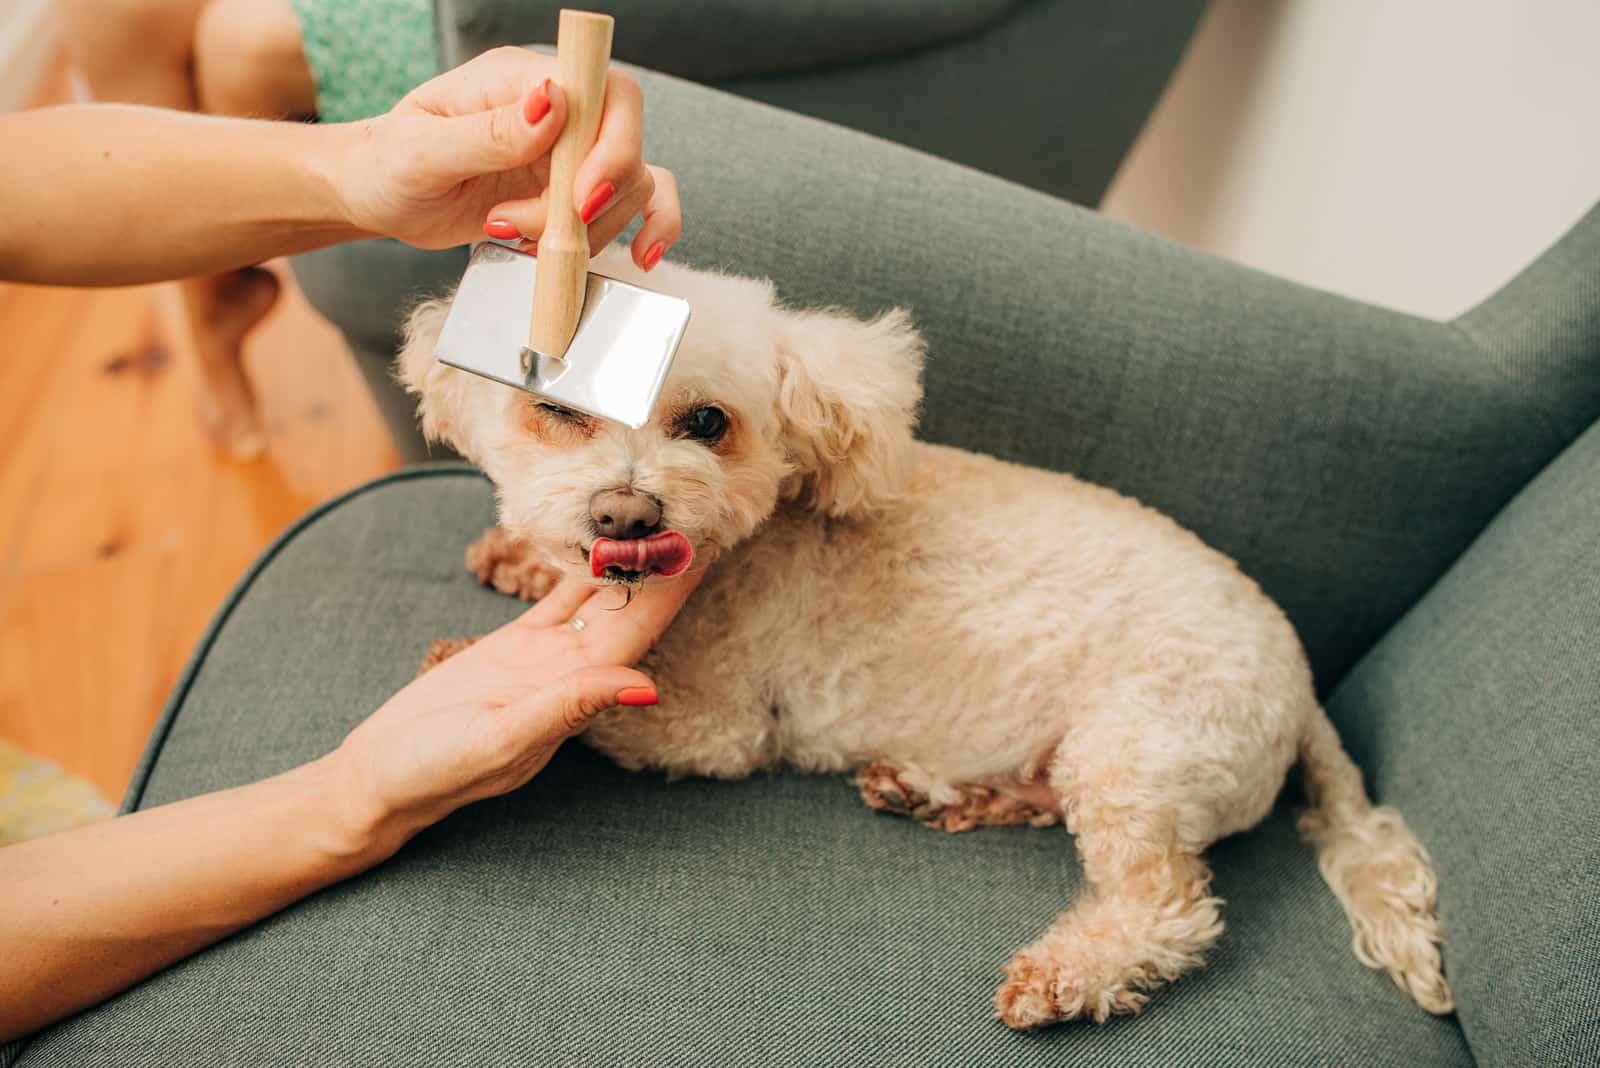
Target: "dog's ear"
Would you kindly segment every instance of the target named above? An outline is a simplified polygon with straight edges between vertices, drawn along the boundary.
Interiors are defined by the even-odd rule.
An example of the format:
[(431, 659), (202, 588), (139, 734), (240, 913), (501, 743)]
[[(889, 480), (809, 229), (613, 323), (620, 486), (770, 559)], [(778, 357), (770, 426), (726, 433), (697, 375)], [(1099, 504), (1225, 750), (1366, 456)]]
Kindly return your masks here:
[(868, 322), (825, 311), (795, 312), (778, 309), (778, 409), (790, 462), (796, 468), (783, 485), (783, 496), (829, 516), (865, 515), (891, 502), (903, 490), (911, 458), (912, 434), (921, 397), (921, 372), (926, 345), (905, 311), (898, 308)]
[(410, 313), (403, 332), (403, 342), (394, 373), (406, 390), (418, 398), (418, 413), (424, 437), (429, 441), (442, 441), (473, 462), (479, 462), (466, 430), (471, 421), (465, 418), (471, 385), (465, 373), (437, 361), (434, 351), (449, 309), (449, 299), (433, 299), (419, 304)]

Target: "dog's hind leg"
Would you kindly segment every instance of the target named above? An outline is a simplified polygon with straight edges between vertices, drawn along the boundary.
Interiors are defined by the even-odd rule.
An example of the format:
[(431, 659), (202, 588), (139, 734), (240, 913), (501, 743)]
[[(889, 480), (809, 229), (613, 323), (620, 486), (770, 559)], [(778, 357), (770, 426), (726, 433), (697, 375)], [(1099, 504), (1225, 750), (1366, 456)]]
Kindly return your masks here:
[(965, 832), (980, 826), (1019, 826), (1048, 827), (1060, 821), (1056, 813), (1036, 808), (1022, 800), (992, 788), (969, 785), (951, 788), (956, 796), (938, 790), (939, 800), (933, 800), (921, 786), (915, 773), (874, 762), (862, 768), (854, 778), (866, 805), (873, 809), (910, 817), (929, 827), (950, 832)]
[(467, 548), (465, 554), (466, 566), (483, 585), (489, 586), (503, 593), (533, 602), (546, 595), (560, 579), (560, 573), (546, 562), (530, 544), (515, 538), (502, 528), (497, 526), (486, 529), (481, 537)]
[(1069, 824), (1077, 833), (1088, 885), (1079, 900), (1037, 941), (1019, 953), (1006, 967), (1007, 978), (995, 995), (997, 1015), (1009, 1026), (1023, 1029), (1086, 1017), (1102, 1023), (1114, 1014), (1137, 1012), (1148, 999), (1147, 991), (1201, 964), (1201, 955), (1222, 934), (1221, 901), (1209, 894), (1210, 870), (1200, 855), (1179, 849), (1173, 836), (1161, 827), (1171, 820), (1157, 814), (1087, 808), (1069, 814)]
[(1145, 777), (1150, 769), (1117, 761), (1101, 749), (1098, 765), (1053, 770), (1082, 861), (1085, 883), (1072, 907), (1058, 918), (1046, 933), (1011, 960), (994, 1002), (998, 1015), (1008, 1026), (1023, 1029), (1084, 1017), (1101, 1023), (1114, 1014), (1137, 1012), (1147, 1000), (1149, 990), (1201, 964), (1201, 956), (1222, 934), (1221, 901), (1209, 893), (1211, 873), (1199, 850), (1182, 839), (1180, 809), (1156, 801)]

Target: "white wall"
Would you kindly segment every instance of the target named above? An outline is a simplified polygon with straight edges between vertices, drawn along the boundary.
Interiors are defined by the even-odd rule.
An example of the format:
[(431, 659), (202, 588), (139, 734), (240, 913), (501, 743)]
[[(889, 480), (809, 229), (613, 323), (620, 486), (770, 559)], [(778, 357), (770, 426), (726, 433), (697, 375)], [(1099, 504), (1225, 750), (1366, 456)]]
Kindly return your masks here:
[(1101, 206), (1107, 213), (1223, 256), (1316, 286), (1420, 314), (1448, 317), (1468, 308), (1524, 266), (1600, 198), (1600, 0), (1213, 0), (1182, 65)]

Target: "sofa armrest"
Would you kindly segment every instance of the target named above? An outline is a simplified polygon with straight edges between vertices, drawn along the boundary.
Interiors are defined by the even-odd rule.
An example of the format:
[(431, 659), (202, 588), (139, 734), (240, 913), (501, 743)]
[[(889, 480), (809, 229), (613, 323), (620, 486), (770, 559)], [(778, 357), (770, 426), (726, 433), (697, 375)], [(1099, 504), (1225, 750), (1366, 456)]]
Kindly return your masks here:
[(1463, 1027), (1480, 1065), (1588, 1064), (1600, 1046), (1600, 710), (1600, 479), (1600, 425), (1595, 425), (1508, 506), (1439, 584), (1356, 666), (1328, 703), (1379, 799), (1398, 805), (1436, 860), (1447, 967)]

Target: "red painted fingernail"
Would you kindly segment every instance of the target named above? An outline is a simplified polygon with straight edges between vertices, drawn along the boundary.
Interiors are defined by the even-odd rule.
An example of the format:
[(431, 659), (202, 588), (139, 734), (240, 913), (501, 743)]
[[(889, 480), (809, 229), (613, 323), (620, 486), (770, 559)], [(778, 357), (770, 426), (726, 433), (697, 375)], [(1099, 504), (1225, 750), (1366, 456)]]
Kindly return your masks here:
[(549, 94), (550, 79), (546, 79), (529, 94), (524, 105), (524, 117), (526, 122), (531, 125), (538, 123), (549, 112), (551, 105)]
[(537, 245), (535, 241), (531, 240), (523, 240), (518, 244), (518, 249), (524, 253), (533, 254), (537, 253)]
[(490, 219), (484, 225), (483, 229), (485, 234), (492, 238), (507, 240), (517, 239), (521, 237), (521, 233), (515, 225), (505, 220), (499, 219)]
[(630, 707), (653, 706), (659, 704), (659, 695), (653, 687), (647, 686), (633, 686), (621, 689), (617, 696), (617, 704)]
[(593, 189), (584, 202), (579, 212), (581, 221), (587, 225), (600, 214), (613, 195), (615, 190), (613, 184), (609, 182), (602, 182)]
[(663, 242), (657, 241), (649, 246), (642, 257), (642, 266), (647, 271), (651, 270), (658, 263), (667, 248)]

